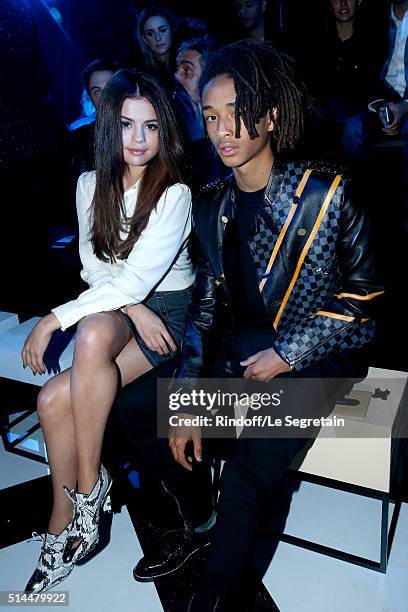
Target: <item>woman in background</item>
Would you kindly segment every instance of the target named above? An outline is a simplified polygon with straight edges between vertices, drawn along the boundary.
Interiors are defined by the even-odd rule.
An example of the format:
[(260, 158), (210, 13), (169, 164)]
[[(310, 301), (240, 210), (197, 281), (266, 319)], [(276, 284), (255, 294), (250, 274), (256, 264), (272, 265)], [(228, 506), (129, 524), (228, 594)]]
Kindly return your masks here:
[(137, 22), (136, 35), (137, 44), (143, 64), (143, 69), (150, 74), (154, 75), (168, 92), (172, 91), (174, 84), (173, 78), (175, 70), (175, 57), (176, 49), (174, 48), (176, 25), (176, 18), (168, 11), (158, 6), (151, 6), (144, 9), (140, 14)]
[(206, 35), (207, 28), (204, 22), (199, 19), (187, 17), (177, 18), (168, 11), (157, 5), (152, 5), (141, 12), (138, 18), (136, 30), (136, 40), (140, 58), (129, 58), (136, 66), (141, 65), (145, 71), (157, 78), (170, 96), (172, 95), (175, 85), (174, 77), (177, 69), (176, 59), (179, 47), (184, 41)]

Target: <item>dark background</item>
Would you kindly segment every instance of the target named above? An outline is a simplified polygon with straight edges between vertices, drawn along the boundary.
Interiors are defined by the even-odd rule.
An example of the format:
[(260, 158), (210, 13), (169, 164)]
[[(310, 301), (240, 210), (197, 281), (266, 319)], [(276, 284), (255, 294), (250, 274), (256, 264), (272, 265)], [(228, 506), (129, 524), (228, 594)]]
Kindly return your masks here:
[[(138, 12), (149, 3), (127, 0), (25, 0), (33, 14), (37, 27), (40, 50), (49, 78), (50, 89), (58, 118), (67, 123), (78, 117), (80, 112), (80, 71), (87, 63), (97, 57), (114, 57), (120, 62), (126, 62), (131, 47)], [(322, 27), (322, 9), (324, 0), (269, 0), (268, 17), (280, 22), (284, 30), (290, 30), (292, 37), (305, 39), (305, 44), (312, 44)], [(206, 0), (201, 2), (184, 0), (163, 0), (160, 4), (179, 16), (199, 17), (205, 20), (212, 35), (221, 40), (228, 40), (236, 24), (232, 12), (233, 0)], [(58, 23), (53, 16), (52, 9), (58, 9), (63, 21)], [(386, 4), (386, 0), (367, 0), (373, 5)], [(24, 5), (24, 0), (19, 0), (10, 4)]]

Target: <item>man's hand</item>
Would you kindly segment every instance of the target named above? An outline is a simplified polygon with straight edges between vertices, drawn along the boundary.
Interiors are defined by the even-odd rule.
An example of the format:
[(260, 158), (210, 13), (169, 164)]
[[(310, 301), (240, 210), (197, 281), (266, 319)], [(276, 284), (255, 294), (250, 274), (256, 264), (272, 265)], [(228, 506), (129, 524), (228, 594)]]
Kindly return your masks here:
[(253, 355), (240, 363), (243, 366), (247, 366), (243, 374), (244, 378), (265, 382), (270, 380), (281, 373), (288, 372), (291, 370), (289, 365), (279, 356), (273, 348), (269, 348)]
[[(408, 103), (403, 101), (397, 103), (389, 102), (381, 107), (378, 113), (380, 120), (383, 125), (383, 132), (388, 136), (392, 136), (396, 135), (399, 131), (402, 122), (408, 112)], [(385, 106), (387, 106), (393, 118), (392, 124), (387, 125), (385, 120), (385, 116), (384, 109)]]
[[(169, 433), (169, 445), (172, 453), (175, 460), (187, 470), (192, 471), (192, 466), (193, 458), (190, 456), (186, 458), (185, 453), (185, 449), (188, 442), (193, 441), (194, 455), (196, 461), (201, 462), (202, 445), (201, 438), (201, 431), (200, 427), (187, 426), (180, 424), (176, 426), (171, 426)], [(184, 418), (192, 418), (192, 415), (181, 413), (179, 415), (181, 423)]]
[(46, 369), (43, 361), (43, 357), (46, 350), (51, 339), (53, 332), (61, 327), (57, 317), (52, 313), (51, 313), (40, 320), (33, 328), (25, 341), (22, 352), (22, 360), (24, 368), (28, 365), (31, 369), (34, 375), (38, 373), (43, 375), (46, 371)]
[(169, 347), (176, 353), (177, 347), (174, 341), (160, 317), (150, 309), (142, 304), (128, 305), (122, 309), (133, 321), (137, 330), (147, 347), (161, 355), (169, 355)]

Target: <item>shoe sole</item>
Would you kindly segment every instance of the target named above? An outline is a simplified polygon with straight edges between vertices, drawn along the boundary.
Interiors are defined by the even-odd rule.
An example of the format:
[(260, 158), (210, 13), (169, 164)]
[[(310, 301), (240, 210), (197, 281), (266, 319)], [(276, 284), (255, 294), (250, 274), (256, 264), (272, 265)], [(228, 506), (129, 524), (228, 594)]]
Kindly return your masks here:
[(135, 572), (135, 568), (133, 571), (133, 576), (136, 582), (151, 582), (162, 577), (167, 576), (177, 571), (195, 554), (201, 550), (209, 546), (210, 542), (202, 545), (198, 548), (190, 552), (190, 554), (184, 558), (182, 562), (178, 566), (173, 569), (166, 572), (161, 573), (154, 576), (146, 577), (138, 576)]

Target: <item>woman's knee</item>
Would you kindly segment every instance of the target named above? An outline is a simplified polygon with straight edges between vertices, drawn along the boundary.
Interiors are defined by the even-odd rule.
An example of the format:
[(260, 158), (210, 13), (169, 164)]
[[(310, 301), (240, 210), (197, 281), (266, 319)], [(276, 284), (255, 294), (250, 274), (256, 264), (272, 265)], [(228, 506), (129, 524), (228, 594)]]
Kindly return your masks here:
[(79, 359), (82, 355), (87, 358), (91, 357), (94, 359), (110, 357), (109, 349), (115, 338), (115, 328), (114, 321), (110, 316), (98, 315), (92, 315), (82, 320), (78, 327), (75, 343), (75, 357)]
[(58, 381), (51, 379), (50, 381), (46, 382), (40, 391), (37, 400), (37, 410), (39, 421), (42, 427), (57, 424), (63, 419), (70, 407), (69, 393), (69, 389), (67, 389), (65, 381)]

